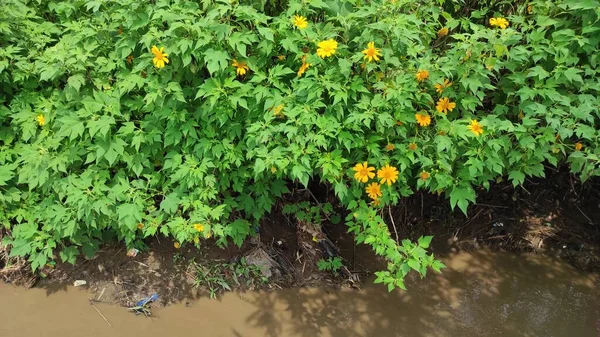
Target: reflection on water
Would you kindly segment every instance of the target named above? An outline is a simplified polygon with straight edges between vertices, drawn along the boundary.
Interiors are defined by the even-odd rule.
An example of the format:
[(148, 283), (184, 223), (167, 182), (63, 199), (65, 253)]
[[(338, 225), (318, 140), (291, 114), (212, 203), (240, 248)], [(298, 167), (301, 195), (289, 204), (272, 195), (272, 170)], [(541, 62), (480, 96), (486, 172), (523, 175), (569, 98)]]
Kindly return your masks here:
[(330, 291), (319, 289), (294, 289), (265, 293), (228, 294), (217, 300), (202, 299), (187, 307), (183, 304), (154, 310), (156, 317), (151, 320), (130, 314), (125, 308), (95, 304), (113, 327), (108, 325), (88, 302), (88, 294), (81, 289), (74, 288), (47, 296), (43, 289), (26, 290), (0, 284), (1, 314), (0, 336), (51, 336), (55, 337), (104, 336), (147, 336), (151, 337), (178, 336), (296, 337), (335, 336), (343, 337), (374, 336), (459, 336), (521, 336), (525, 337), (598, 336), (597, 321), (600, 317), (599, 294), (596, 288), (598, 276), (579, 274), (569, 266), (541, 255), (515, 255), (481, 250), (473, 253), (460, 253), (443, 259), (448, 267), (443, 274), (429, 275), (426, 279), (410, 282), (409, 290), (389, 293), (382, 287), (369, 285), (361, 291), (350, 290)]

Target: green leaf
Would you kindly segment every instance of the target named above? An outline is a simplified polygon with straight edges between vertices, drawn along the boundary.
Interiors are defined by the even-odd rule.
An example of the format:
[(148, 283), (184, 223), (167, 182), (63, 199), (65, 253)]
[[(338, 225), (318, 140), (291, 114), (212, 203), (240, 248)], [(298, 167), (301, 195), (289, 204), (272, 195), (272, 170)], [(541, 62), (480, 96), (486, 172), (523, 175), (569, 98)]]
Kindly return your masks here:
[(70, 246), (62, 249), (59, 253), (60, 258), (63, 262), (67, 262), (71, 264), (75, 264), (76, 258), (79, 253), (78, 247), (74, 246)]
[[(217, 51), (211, 48), (205, 52), (205, 60), (207, 65), (207, 69), (208, 69), (211, 75), (212, 75), (221, 70), (225, 70), (228, 67), (230, 58), (226, 52), (219, 50)], [(243, 61), (242, 59), (237, 61)]]
[(409, 259), (407, 263), (412, 269), (418, 272), (420, 271), (420, 262), (415, 259)]
[(173, 214), (178, 209), (180, 201), (178, 194), (174, 192), (175, 193), (171, 193), (164, 198), (160, 204), (160, 209), (163, 210), (169, 214)]
[(418, 243), (421, 248), (427, 249), (429, 246), (432, 240), (433, 236), (423, 236), (418, 239)]
[(30, 241), (22, 239), (18, 239), (10, 243), (11, 247), (9, 256), (12, 257), (18, 256), (22, 257), (27, 255), (31, 253), (32, 249)]
[(142, 216), (141, 209), (135, 204), (126, 203), (118, 206), (117, 208), (117, 212), (119, 220), (131, 231), (135, 231), (138, 223), (142, 222)]
[(434, 271), (439, 273), (442, 271), (440, 270), (447, 267), (440, 261), (438, 260), (435, 260), (431, 266)]
[(85, 80), (84, 76), (80, 74), (75, 74), (77, 75), (70, 76), (67, 82), (68, 82), (68, 84), (78, 92), (79, 92), (82, 85), (85, 84)]
[(466, 216), (469, 202), (475, 203), (475, 192), (471, 186), (455, 186), (450, 193), (450, 199), (451, 207), (454, 208), (457, 204), (462, 211)]
[(534, 67), (529, 69), (527, 77), (537, 77), (541, 80), (545, 79), (545, 78), (549, 77), (549, 73), (543, 68), (540, 66), (536, 66)]
[(525, 174), (519, 171), (514, 170), (509, 172), (509, 179), (512, 180), (513, 186), (515, 187), (519, 185), (523, 184), (523, 183), (525, 179)]
[(572, 83), (574, 82), (583, 83), (583, 79), (580, 74), (582, 71), (576, 68), (567, 68), (563, 73), (564, 76)]

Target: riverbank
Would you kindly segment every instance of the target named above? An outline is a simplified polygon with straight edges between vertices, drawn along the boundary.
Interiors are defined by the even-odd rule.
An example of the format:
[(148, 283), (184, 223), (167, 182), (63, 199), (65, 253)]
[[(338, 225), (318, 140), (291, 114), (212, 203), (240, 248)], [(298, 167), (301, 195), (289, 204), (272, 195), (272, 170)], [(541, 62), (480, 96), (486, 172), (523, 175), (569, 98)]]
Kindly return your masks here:
[[(120, 244), (107, 244), (91, 259), (80, 258), (75, 265), (63, 263), (43, 269), (44, 277), (36, 278), (24, 272), (25, 268), (17, 269), (10, 281), (22, 281), (51, 293), (64, 291), (76, 281), (85, 281), (84, 288), (89, 291), (93, 301), (130, 307), (143, 298), (155, 293), (161, 296), (155, 305), (162, 306), (183, 302), (190, 302), (205, 297), (217, 297), (233, 288), (242, 291), (269, 291), (301, 287), (320, 287), (330, 289), (348, 288), (359, 289), (370, 283), (372, 273), (383, 268), (385, 261), (378, 257), (365, 245), (355, 245), (353, 237), (347, 233), (345, 225), (324, 221), (322, 225), (324, 240), (315, 243), (302, 229), (297, 219), (282, 212), (283, 203), (263, 223), (257, 236), (246, 242), (240, 247), (233, 245), (221, 248), (210, 240), (198, 250), (195, 246), (174, 247), (173, 242), (157, 237), (147, 242), (148, 248), (133, 255)], [(598, 272), (600, 263), (600, 199), (593, 182), (583, 186), (571, 181), (568, 174), (556, 174), (550, 178), (528, 181), (523, 188), (514, 189), (510, 184), (497, 184), (487, 192), (482, 191), (478, 197), (478, 203), (470, 208), (468, 217), (450, 210), (447, 200), (443, 196), (419, 194), (404, 200), (396, 207), (384, 210), (394, 221), (390, 231), (402, 238), (416, 239), (422, 235), (434, 235), (431, 249), (437, 256), (444, 257), (454, 253), (475, 251), (484, 248), (502, 251), (531, 252), (558, 258), (583, 271)], [(312, 186), (310, 190), (299, 191), (296, 196), (299, 200), (312, 199), (314, 206), (332, 201), (325, 187)], [(338, 256), (343, 265), (337, 272), (319, 271), (317, 264), (327, 253)], [(572, 186), (567, 191), (563, 186)]]

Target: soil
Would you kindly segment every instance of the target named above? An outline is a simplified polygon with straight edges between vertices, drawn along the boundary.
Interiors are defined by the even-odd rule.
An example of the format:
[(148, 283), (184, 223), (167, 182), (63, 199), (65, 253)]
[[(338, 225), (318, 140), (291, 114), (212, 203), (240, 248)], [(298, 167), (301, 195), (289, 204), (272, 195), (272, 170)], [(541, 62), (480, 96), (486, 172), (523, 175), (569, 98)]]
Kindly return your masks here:
[[(175, 249), (172, 241), (157, 237), (148, 242), (148, 249), (133, 257), (128, 256), (125, 248), (119, 244), (105, 245), (93, 259), (79, 259), (75, 265), (59, 263), (34, 285), (51, 293), (63, 290), (77, 280), (85, 280), (94, 301), (117, 304), (130, 307), (143, 298), (155, 293), (159, 294), (159, 306), (191, 301), (207, 295), (207, 289), (194, 286), (196, 268), (216, 262), (235, 262), (257, 250), (267, 253), (275, 267), (267, 283), (245, 282), (236, 287), (245, 290), (263, 290), (310, 286), (326, 287), (360, 287), (360, 280), (366, 280), (371, 273), (385, 267), (385, 261), (374, 254), (367, 245), (354, 245), (354, 239), (343, 223), (335, 225), (327, 221), (321, 225), (322, 234), (344, 261), (344, 269), (338, 273), (320, 272), (315, 263), (324, 256), (323, 245), (314, 241), (315, 234), (308, 235), (297, 220), (283, 214), (281, 204), (262, 223), (258, 236), (247, 241), (240, 247), (231, 245), (223, 249), (210, 240), (200, 249), (190, 246)], [(391, 208), (382, 209), (386, 221), (395, 225), (389, 228), (393, 236), (415, 239), (422, 235), (435, 235), (431, 250), (440, 257), (461, 250), (474, 250), (484, 247), (501, 250), (537, 252), (556, 256), (585, 271), (600, 271), (600, 181), (594, 180), (581, 184), (566, 173), (556, 172), (544, 179), (527, 180), (523, 187), (514, 188), (509, 183), (498, 183), (491, 187), (489, 192), (479, 190), (476, 204), (470, 207), (468, 216), (450, 209), (449, 202), (445, 197), (420, 192)], [(287, 202), (311, 199), (314, 203), (335, 202), (333, 194), (324, 186), (312, 185), (308, 189), (297, 191)], [(12, 279), (1, 273), (7, 281), (23, 279), (23, 275)]]

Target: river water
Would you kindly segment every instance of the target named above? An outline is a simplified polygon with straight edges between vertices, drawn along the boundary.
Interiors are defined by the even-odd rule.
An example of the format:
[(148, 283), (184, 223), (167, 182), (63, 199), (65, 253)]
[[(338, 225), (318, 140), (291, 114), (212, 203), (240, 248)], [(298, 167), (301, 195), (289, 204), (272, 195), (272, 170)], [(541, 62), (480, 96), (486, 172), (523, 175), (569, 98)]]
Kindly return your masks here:
[(191, 303), (153, 309), (153, 319), (133, 315), (124, 308), (96, 303), (94, 308), (87, 299), (92, 296), (82, 288), (70, 288), (65, 291), (51, 293), (44, 289), (27, 290), (0, 283), (0, 337), (41, 336), (64, 337), (132, 337), (136, 336), (157, 337), (195, 336), (270, 337), (280, 336), (299, 337), (331, 336), (348, 337), (426, 336), (445, 337), (493, 336), (554, 337), (600, 337), (600, 308), (597, 275), (579, 273), (566, 264), (541, 255), (519, 255), (481, 250), (473, 253), (457, 253), (442, 259), (448, 266), (442, 274), (430, 275), (425, 279), (410, 282), (408, 291), (394, 291), (390, 294), (382, 287), (369, 283), (361, 290), (290, 289), (264, 293), (228, 293), (216, 300), (202, 299)]

